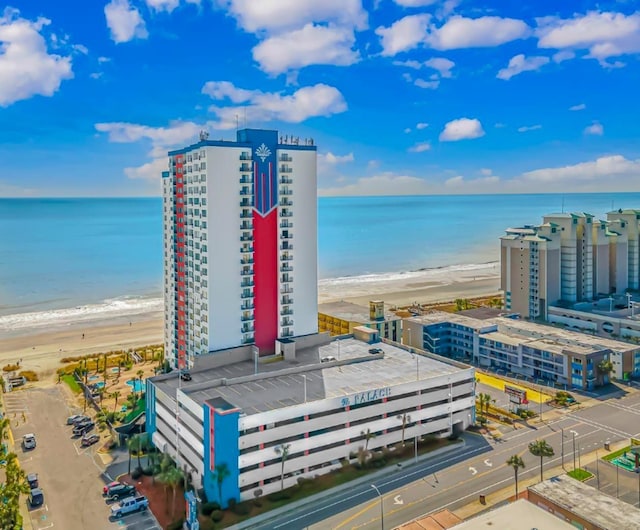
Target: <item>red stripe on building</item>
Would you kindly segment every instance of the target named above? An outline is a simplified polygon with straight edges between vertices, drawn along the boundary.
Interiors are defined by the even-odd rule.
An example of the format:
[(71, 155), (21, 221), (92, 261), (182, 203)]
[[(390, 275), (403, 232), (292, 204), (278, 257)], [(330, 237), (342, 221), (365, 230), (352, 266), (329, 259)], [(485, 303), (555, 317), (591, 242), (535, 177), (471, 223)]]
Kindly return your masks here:
[(275, 348), (275, 341), (278, 335), (278, 245), (277, 208), (263, 218), (256, 210), (253, 215), (254, 227), (254, 277), (255, 285), (254, 290), (255, 314), (255, 343), (261, 354), (272, 353)]

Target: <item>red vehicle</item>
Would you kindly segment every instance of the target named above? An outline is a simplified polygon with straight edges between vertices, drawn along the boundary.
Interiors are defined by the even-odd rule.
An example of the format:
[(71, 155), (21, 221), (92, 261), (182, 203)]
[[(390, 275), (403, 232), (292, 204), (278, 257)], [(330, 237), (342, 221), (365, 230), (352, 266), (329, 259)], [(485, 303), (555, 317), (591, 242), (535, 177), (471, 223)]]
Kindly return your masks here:
[(110, 489), (116, 486), (118, 486), (122, 484), (123, 483), (116, 481), (114, 481), (107, 484), (103, 487), (103, 495), (107, 495), (108, 494)]

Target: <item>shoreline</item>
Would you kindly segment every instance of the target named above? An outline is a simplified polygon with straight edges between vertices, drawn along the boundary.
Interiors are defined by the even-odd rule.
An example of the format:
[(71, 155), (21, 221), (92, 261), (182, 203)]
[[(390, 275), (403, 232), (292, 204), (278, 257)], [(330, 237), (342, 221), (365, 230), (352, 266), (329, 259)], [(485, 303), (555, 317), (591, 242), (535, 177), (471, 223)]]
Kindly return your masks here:
[[(43, 325), (6, 330), (0, 330), (0, 364), (4, 366), (22, 359), (21, 369), (33, 370), (45, 377), (61, 366), (60, 358), (163, 343), (163, 312), (150, 304), (151, 310), (122, 315), (110, 315), (55, 324), (50, 321)], [(385, 275), (371, 275), (319, 281), (318, 304), (343, 300), (365, 306), (372, 300), (383, 300), (388, 308), (395, 306), (409, 306), (415, 302), (430, 303), (498, 294), (500, 285), (499, 268), (495, 261), (487, 264), (452, 267)]]

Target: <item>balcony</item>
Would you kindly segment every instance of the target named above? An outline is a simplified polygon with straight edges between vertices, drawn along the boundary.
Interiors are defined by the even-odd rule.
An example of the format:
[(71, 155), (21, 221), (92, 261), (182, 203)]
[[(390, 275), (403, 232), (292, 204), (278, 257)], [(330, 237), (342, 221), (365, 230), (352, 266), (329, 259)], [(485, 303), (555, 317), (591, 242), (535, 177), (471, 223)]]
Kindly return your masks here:
[(285, 338), (288, 337), (292, 337), (294, 335), (293, 332), (287, 329), (285, 330), (284, 330), (281, 336)]
[(282, 184), (292, 184), (294, 180), (288, 177), (282, 177), (279, 179), (279, 183)]
[(291, 168), (287, 166), (280, 166), (279, 169), (279, 173), (292, 173), (292, 168)]
[(244, 235), (240, 237), (240, 241), (247, 242), (253, 241), (253, 236), (249, 235)]
[(291, 189), (287, 188), (283, 188), (278, 192), (283, 196), (289, 196), (293, 194), (293, 192)]
[(292, 212), (287, 210), (281, 210), (279, 214), (281, 216), (279, 217), (285, 218), (292, 217)]
[(281, 305), (286, 305), (293, 304), (293, 298), (288, 296), (286, 296), (281, 298)]
[(251, 160), (251, 157), (249, 153), (243, 152), (242, 154), (241, 152), (239, 159), (242, 161), (247, 161)]
[(247, 163), (242, 163), (239, 169), (239, 170), (244, 172), (248, 172), (252, 171), (251, 166), (251, 165)]
[(247, 188), (244, 188), (240, 190), (239, 194), (242, 196), (246, 196), (253, 195), (253, 191)]
[(287, 220), (283, 220), (280, 224), (280, 228), (293, 228), (293, 224), (291, 221)]
[(285, 153), (282, 153), (279, 158), (279, 161), (282, 162), (290, 162), (292, 161), (292, 157), (289, 155)]
[(240, 309), (244, 311), (246, 310), (250, 310), (254, 309), (255, 306), (254, 306), (253, 302), (244, 302), (243, 304), (242, 302)]
[(279, 206), (293, 206), (293, 202), (289, 199), (284, 198), (279, 201)]
[(291, 276), (285, 275), (280, 278), (280, 282), (283, 283), (290, 283), (294, 280), (293, 279)]
[(293, 247), (291, 243), (287, 242), (283, 242), (280, 246), (280, 250), (293, 250)]
[(242, 184), (253, 184), (253, 177), (244, 175), (239, 180), (239, 182)]
[(242, 199), (240, 202), (240, 207), (253, 207), (253, 201), (249, 199)]
[(252, 287), (255, 285), (254, 281), (247, 279), (241, 282), (241, 287), (244, 288), (248, 287)]
[(241, 247), (240, 250), (241, 253), (253, 253), (254, 251), (254, 250), (253, 246), (248, 246), (244, 247)]
[(293, 256), (287, 255), (282, 255), (280, 259), (282, 260), (280, 261), (291, 261), (293, 260)]
[(294, 237), (292, 233), (283, 232), (280, 236), (281, 239), (285, 239), (289, 240), (294, 238), (292, 237)]
[(244, 299), (248, 299), (253, 298), (253, 292), (244, 292), (241, 294), (241, 298)]
[(241, 340), (242, 344), (251, 344), (254, 342), (254, 338), (253, 335), (249, 335), (245, 337)]
[(252, 258), (242, 258), (240, 261), (241, 264), (244, 265), (248, 264), (252, 264), (254, 263), (254, 259)]
[(253, 224), (249, 222), (242, 222), (240, 226), (241, 230), (253, 230)]
[(290, 265), (284, 265), (280, 267), (280, 271), (283, 272), (293, 272), (293, 267)]
[(288, 308), (283, 308), (282, 310), (281, 308), (280, 315), (282, 316), (289, 315), (293, 315), (293, 310), (292, 310)]
[(240, 271), (241, 276), (252, 276), (254, 273), (253, 269), (244, 269)]
[(292, 294), (294, 290), (293, 289), (293, 288), (288, 285), (281, 287), (280, 292), (282, 294)]
[(251, 212), (249, 211), (244, 211), (240, 214), (240, 218), (242, 219), (246, 219), (251, 218), (253, 217)]
[(284, 318), (286, 319), (282, 319), (280, 323), (281, 326), (292, 326), (293, 324), (293, 320), (288, 318)]
[(242, 327), (242, 333), (250, 333), (254, 331), (256, 331), (255, 330), (254, 326), (249, 325), (245, 325), (243, 326)]
[(246, 316), (241, 316), (241, 321), (251, 321), (255, 320), (255, 319), (254, 315), (248, 315)]

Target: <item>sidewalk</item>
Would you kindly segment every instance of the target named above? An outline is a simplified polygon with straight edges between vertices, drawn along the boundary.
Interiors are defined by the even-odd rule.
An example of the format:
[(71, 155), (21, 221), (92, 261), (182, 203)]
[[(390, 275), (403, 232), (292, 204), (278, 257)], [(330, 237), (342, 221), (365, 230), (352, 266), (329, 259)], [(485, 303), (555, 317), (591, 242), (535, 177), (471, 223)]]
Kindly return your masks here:
[[(370, 483), (403, 470), (411, 470), (416, 464), (412, 458), (402, 463), (397, 464), (363, 476), (325, 491), (309, 496), (286, 505), (264, 513), (232, 526), (228, 527), (229, 530), (239, 530), (248, 529), (256, 525), (281, 516), (293, 511), (302, 506), (309, 505), (313, 505), (327, 498), (344, 491), (350, 490), (359, 485)], [(463, 449), (467, 444), (463, 439), (461, 443), (453, 444), (419, 456), (418, 463), (446, 453), (455, 450)]]

